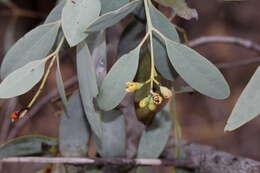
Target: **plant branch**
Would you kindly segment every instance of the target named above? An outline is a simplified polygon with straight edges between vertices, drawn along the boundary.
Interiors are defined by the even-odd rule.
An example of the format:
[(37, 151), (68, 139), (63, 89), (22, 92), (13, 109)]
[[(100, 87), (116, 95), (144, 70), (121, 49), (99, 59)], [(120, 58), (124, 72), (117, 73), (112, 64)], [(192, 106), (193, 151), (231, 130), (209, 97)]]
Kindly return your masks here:
[[(13, 138), (16, 137), (17, 133), (21, 130), (28, 120), (34, 116), (35, 115), (36, 115), (39, 110), (53, 98), (57, 97), (59, 94), (58, 95), (58, 91), (56, 88), (51, 91), (44, 97), (34, 104), (34, 106), (33, 106), (25, 117), (19, 120), (11, 130), (8, 136), (8, 140)], [(73, 85), (77, 82), (77, 77), (75, 76), (65, 82), (64, 84), (65, 88), (71, 87)]]
[(233, 44), (249, 49), (253, 50), (259, 53), (260, 53), (260, 44), (258, 44), (250, 40), (241, 38), (240, 37), (228, 36), (204, 36), (190, 41), (189, 44), (190, 47), (194, 47), (206, 44), (217, 43), (226, 43)]
[[(60, 163), (80, 165), (97, 165), (95, 166), (104, 165), (117, 165), (148, 166), (173, 166), (178, 168), (182, 168), (195, 169), (201, 173), (260, 173), (260, 162), (258, 161), (242, 157), (239, 157), (226, 152), (221, 151), (209, 146), (191, 143), (187, 143), (183, 142), (183, 149), (184, 153), (188, 156), (189, 160), (160, 159), (141, 159), (111, 158), (56, 158), (34, 157), (16, 157), (6, 158), (0, 159), (0, 163)], [(165, 158), (172, 158), (175, 145), (174, 138), (171, 137), (168, 143), (162, 156)]]
[(115, 165), (120, 166), (124, 165), (124, 166), (128, 165), (133, 166), (167, 166), (182, 167), (195, 168), (195, 167), (191, 162), (190, 160), (180, 160), (182, 159), (177, 160), (173, 160), (155, 159), (139, 159), (119, 158), (60, 158), (34, 157), (9, 157), (11, 158), (6, 158), (0, 159), (0, 163), (52, 163), (61, 163), (65, 164), (86, 165), (94, 165), (98, 166), (109, 165)]
[(36, 93), (32, 99), (27, 106), (28, 109), (24, 110), (21, 114), (19, 118), (20, 119), (24, 117), (27, 113), (29, 110), (33, 105), (42, 92), (43, 89), (46, 83), (52, 67), (55, 61), (58, 57), (58, 54), (63, 44), (65, 39), (63, 35), (63, 37), (61, 39), (59, 44), (54, 52), (46, 57), (46, 61), (51, 58), (52, 58), (44, 75), (40, 85)]
[[(215, 148), (210, 146), (198, 144), (193, 143), (183, 142), (183, 151), (190, 160), (192, 160), (192, 164), (196, 166), (198, 168), (196, 172), (203, 173), (255, 173), (259, 173), (260, 171), (260, 162), (255, 160), (250, 159), (238, 156), (222, 151), (218, 150)], [(168, 158), (172, 158), (172, 152), (174, 152), (175, 144), (174, 139), (175, 138), (171, 137), (167, 145), (163, 154), (164, 157)]]

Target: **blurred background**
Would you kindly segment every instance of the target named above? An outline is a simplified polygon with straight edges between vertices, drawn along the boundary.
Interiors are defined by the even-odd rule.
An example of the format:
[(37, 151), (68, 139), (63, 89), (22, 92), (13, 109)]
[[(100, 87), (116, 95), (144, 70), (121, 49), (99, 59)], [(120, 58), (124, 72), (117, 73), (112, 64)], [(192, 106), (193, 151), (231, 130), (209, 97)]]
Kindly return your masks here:
[[(260, 117), (255, 119), (237, 130), (233, 132), (224, 133), (224, 126), (237, 99), (260, 63), (258, 62), (244, 65), (227, 67), (221, 70), (226, 78), (231, 88), (231, 95), (228, 99), (219, 101), (209, 98), (198, 93), (188, 94), (182, 94), (177, 96), (177, 105), (183, 132), (183, 138), (188, 141), (215, 146), (219, 149), (253, 159), (260, 160)], [(189, 21), (176, 17), (173, 21), (180, 27), (184, 28), (190, 41), (203, 36), (233, 36), (251, 40), (256, 43), (260, 43), (260, 15), (259, 11), (260, 7), (260, 0), (254, 0), (235, 1), (213, 0), (209, 1), (201, 0), (187, 0), (190, 7), (197, 9), (199, 16), (198, 20), (193, 19)], [(11, 124), (9, 117), (10, 113), (24, 106), (29, 102), (37, 87), (30, 92), (16, 99), (0, 100), (0, 143), (4, 142), (10, 137), (31, 134), (39, 134), (56, 137), (58, 133), (59, 114), (63, 107), (57, 102), (55, 98), (44, 102), (39, 108), (33, 118), (22, 123), (18, 124)], [(13, 0), (15, 6), (11, 8), (0, 3), (0, 60), (16, 40), (42, 22), (49, 12), (54, 6), (56, 2), (53, 0)], [(215, 43), (198, 46), (194, 48), (203, 55), (216, 64), (235, 62), (252, 58), (260, 57), (256, 52), (231, 44)], [(63, 52), (62, 67), (63, 77), (69, 87), (68, 92), (72, 91), (78, 86), (75, 82), (75, 77), (74, 57), (73, 53)], [(49, 78), (48, 82), (39, 101), (42, 101), (51, 92), (56, 88), (54, 72)], [(20, 173), (27, 167), (26, 164), (20, 165), (18, 164), (14, 166), (7, 165), (4, 172), (11, 172), (19, 167)], [(124, 27), (124, 21), (117, 29), (118, 31)], [(164, 8), (160, 8), (166, 13), (167, 15), (168, 10)], [(17, 6), (22, 9), (26, 9), (26, 11), (17, 10)], [(108, 47), (113, 51), (113, 44)], [(110, 52), (108, 55), (115, 56), (114, 54)]]

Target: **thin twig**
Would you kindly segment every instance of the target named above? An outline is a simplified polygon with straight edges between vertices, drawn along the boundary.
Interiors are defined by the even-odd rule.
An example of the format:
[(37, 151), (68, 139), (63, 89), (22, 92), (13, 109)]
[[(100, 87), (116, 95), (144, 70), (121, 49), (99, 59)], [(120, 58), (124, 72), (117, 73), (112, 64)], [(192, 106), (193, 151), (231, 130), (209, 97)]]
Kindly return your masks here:
[(214, 43), (224, 43), (235, 44), (243, 47), (249, 49), (253, 50), (257, 52), (260, 52), (260, 45), (256, 43), (253, 42), (253, 41), (237, 37), (229, 36), (204, 36), (190, 41), (189, 44), (190, 47), (201, 46), (199, 45)]
[[(58, 96), (58, 90), (55, 88), (44, 97), (37, 102), (35, 104), (28, 113), (28, 115), (23, 118), (16, 123), (13, 129), (12, 128), (8, 136), (8, 139), (11, 139), (15, 137), (20, 130), (26, 123), (29, 119), (33, 117), (39, 110), (53, 98)], [(64, 83), (65, 88), (68, 88), (75, 84), (77, 81), (77, 77), (75, 76), (73, 77)]]
[(9, 157), (11, 158), (6, 158), (0, 159), (0, 163), (52, 163), (62, 163), (66, 164), (87, 165), (96, 165), (100, 166), (105, 165), (116, 165), (120, 166), (121, 165), (142, 166), (169, 166), (180, 167), (191, 168), (195, 168), (195, 167), (190, 160), (185, 160), (181, 159), (175, 160), (152, 159), (139, 159), (119, 158), (57, 158), (37, 157)]

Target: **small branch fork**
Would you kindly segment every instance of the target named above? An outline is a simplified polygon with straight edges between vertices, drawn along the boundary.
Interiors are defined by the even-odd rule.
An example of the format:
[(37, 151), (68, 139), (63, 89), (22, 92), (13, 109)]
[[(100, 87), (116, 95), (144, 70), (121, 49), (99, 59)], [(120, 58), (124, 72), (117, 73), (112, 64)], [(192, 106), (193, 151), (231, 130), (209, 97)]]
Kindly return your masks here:
[(65, 164), (86, 165), (94, 165), (98, 166), (109, 165), (115, 165), (120, 166), (124, 165), (139, 166), (169, 166), (191, 168), (189, 169), (197, 168), (193, 165), (191, 161), (187, 160), (180, 160), (182, 159), (174, 160), (153, 159), (138, 159), (118, 158), (59, 158), (33, 157), (9, 157), (11, 158), (6, 158), (0, 159), (0, 163), (41, 163), (45, 164), (50, 163), (61, 163)]

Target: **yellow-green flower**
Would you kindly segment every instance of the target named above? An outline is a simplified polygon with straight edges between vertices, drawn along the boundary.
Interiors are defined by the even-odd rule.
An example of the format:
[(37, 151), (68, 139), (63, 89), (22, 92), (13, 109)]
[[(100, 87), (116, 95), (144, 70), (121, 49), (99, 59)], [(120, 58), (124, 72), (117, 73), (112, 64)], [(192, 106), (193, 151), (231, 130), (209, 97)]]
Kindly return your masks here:
[(166, 87), (162, 86), (160, 86), (160, 91), (162, 95), (165, 99), (170, 99), (168, 98), (172, 97), (173, 94), (171, 90)]
[(143, 86), (143, 83), (135, 82), (128, 82), (125, 84), (129, 87), (125, 90), (128, 92), (134, 92), (139, 89)]

